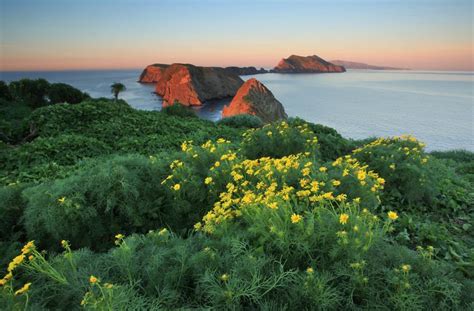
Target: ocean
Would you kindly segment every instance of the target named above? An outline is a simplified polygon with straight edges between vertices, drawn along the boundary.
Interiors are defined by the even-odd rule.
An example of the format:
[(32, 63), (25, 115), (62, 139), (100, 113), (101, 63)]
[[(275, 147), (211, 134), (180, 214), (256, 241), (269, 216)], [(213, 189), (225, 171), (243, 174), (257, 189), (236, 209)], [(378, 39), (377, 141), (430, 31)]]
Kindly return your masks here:
[[(427, 144), (426, 150), (440, 150), (463, 149), (474, 151), (474, 72), (349, 70), (344, 73), (316, 74), (262, 74), (254, 76), (242, 76), (244, 80), (255, 77), (267, 86), (284, 106), (289, 116), (302, 118), (308, 121), (333, 127), (345, 137), (359, 139), (374, 136), (391, 136), (405, 134), (411, 134)], [(0, 80), (9, 81), (25, 78), (44, 78), (51, 82), (62, 82), (73, 85), (95, 97), (111, 97), (110, 84), (114, 82), (122, 82), (128, 89), (119, 96), (137, 109), (150, 110), (161, 110), (162, 99), (154, 93), (154, 85), (137, 83), (141, 69), (133, 70), (79, 71), (35, 72), (0, 72)], [(219, 120), (222, 108), (231, 100), (219, 100), (194, 109), (200, 117), (212, 120)]]

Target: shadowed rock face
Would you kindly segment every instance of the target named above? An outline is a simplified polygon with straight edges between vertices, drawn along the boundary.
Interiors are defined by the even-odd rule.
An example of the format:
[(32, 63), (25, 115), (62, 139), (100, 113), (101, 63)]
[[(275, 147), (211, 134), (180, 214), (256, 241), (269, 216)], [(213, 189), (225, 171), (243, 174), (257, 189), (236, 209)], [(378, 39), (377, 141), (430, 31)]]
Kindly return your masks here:
[(342, 66), (335, 65), (331, 63), (324, 60), (316, 55), (303, 57), (304, 56), (291, 55), (290, 57), (281, 60), (278, 65), (271, 71), (277, 73), (318, 73), (341, 72), (346, 72), (345, 68)]
[(228, 117), (241, 114), (249, 114), (257, 116), (267, 123), (282, 119), (287, 119), (287, 115), (284, 110), (283, 106), (274, 96), (268, 88), (267, 88), (260, 82), (254, 78), (253, 78), (246, 81), (240, 88), (230, 104), (223, 108), (222, 117)]
[(163, 97), (163, 102), (164, 106), (172, 104), (177, 101), (184, 105), (190, 106), (195, 105), (202, 105), (204, 101), (229, 97), (234, 96), (244, 81), (237, 75), (227, 71), (223, 68), (215, 67), (200, 67), (188, 64), (173, 64), (164, 71), (162, 76), (156, 85), (156, 93)]
[(269, 72), (263, 68), (257, 69), (254, 67), (237, 67), (231, 66), (233, 67), (227, 67), (225, 68), (226, 70), (238, 75), (251, 75), (267, 73)]
[(161, 64), (153, 64), (148, 66), (142, 71), (142, 72), (139, 79), (139, 82), (144, 83), (154, 83), (158, 82), (161, 78), (166, 68), (167, 68), (171, 65)]

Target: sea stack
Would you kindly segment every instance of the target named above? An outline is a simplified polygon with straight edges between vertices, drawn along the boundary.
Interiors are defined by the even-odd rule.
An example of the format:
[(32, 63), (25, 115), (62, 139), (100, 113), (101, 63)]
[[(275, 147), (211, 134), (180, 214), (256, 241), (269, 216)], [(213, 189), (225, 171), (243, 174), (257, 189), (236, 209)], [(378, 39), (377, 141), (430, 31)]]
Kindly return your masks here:
[(223, 118), (241, 114), (248, 114), (257, 116), (262, 119), (263, 122), (267, 123), (282, 119), (287, 119), (287, 115), (282, 104), (275, 98), (271, 91), (260, 82), (254, 78), (253, 78), (246, 81), (240, 88), (237, 93), (228, 106), (224, 107), (222, 114)]
[(165, 106), (173, 104), (177, 102), (187, 106), (198, 106), (209, 100), (220, 99), (234, 96), (239, 88), (244, 82), (238, 75), (219, 67), (200, 67), (189, 64), (173, 64), (165, 69), (161, 77), (157, 82), (156, 87), (156, 93), (163, 97), (163, 105)]
[(280, 73), (320, 73), (343, 72), (347, 70), (342, 66), (335, 65), (323, 59), (316, 55), (310, 56), (305, 56), (291, 55), (290, 57), (282, 59), (278, 64), (271, 72)]

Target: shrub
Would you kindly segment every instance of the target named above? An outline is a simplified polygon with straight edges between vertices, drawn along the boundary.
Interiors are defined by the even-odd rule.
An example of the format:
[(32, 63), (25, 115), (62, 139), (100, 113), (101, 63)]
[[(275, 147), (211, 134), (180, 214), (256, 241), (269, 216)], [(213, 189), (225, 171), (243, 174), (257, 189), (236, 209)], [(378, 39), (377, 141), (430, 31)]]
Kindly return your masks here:
[(331, 161), (337, 158), (349, 153), (353, 148), (353, 144), (348, 140), (344, 138), (334, 129), (323, 125), (310, 123), (298, 118), (293, 118), (288, 121), (293, 126), (307, 126), (314, 134), (318, 138), (320, 155), (323, 161)]
[(246, 158), (253, 159), (264, 157), (280, 158), (288, 155), (306, 152), (317, 152), (317, 137), (311, 131), (307, 125), (295, 125), (285, 122), (270, 124), (258, 129), (250, 129), (244, 134), (244, 138), (241, 147)]
[(14, 100), (19, 101), (23, 101), (31, 107), (36, 108), (47, 105), (48, 103), (47, 98), (48, 92), (50, 85), (47, 80), (41, 79), (32, 80), (28, 79), (20, 79), (22, 80), (14, 81), (10, 82), (9, 86), (9, 90)]
[(119, 232), (125, 233), (132, 232), (145, 232), (164, 223), (163, 216), (163, 202), (166, 196), (158, 186), (167, 175), (167, 167), (153, 163), (150, 159), (138, 156), (116, 157), (104, 163), (85, 169), (70, 177), (41, 185), (25, 190), (24, 194), (27, 201), (27, 208), (25, 214), (25, 223), (29, 238), (35, 239), (50, 249), (56, 249), (62, 239), (67, 239), (74, 245), (78, 247), (89, 247), (95, 249), (103, 249), (111, 244), (111, 237)]
[(67, 103), (72, 104), (76, 104), (81, 102), (91, 97), (89, 95), (67, 84), (61, 83), (54, 83), (49, 86), (48, 92), (48, 96), (50, 104)]
[(28, 130), (28, 122), (26, 121), (27, 117), (31, 114), (32, 109), (24, 103), (18, 102), (7, 102), (0, 98), (0, 140), (10, 143), (14, 143), (20, 141), (24, 137)]
[(407, 204), (421, 202), (432, 203), (435, 196), (439, 193), (439, 189), (435, 186), (437, 182), (433, 175), (429, 171), (428, 167), (429, 157), (423, 152), (424, 145), (411, 136), (401, 136), (403, 137), (385, 138), (381, 138), (353, 151), (354, 157), (367, 165), (386, 179), (385, 195)]
[(86, 137), (81, 135), (69, 134), (65, 134), (54, 137), (39, 137), (32, 142), (21, 145), (12, 153), (9, 160), (10, 168), (14, 168), (52, 162), (62, 165), (71, 165), (84, 158), (93, 157), (109, 153), (111, 148), (95, 138)]
[[(12, 100), (12, 96), (9, 90), (8, 86), (4, 81), (0, 81), (0, 99), (2, 99), (6, 101), (10, 101)], [(0, 101), (0, 106), (4, 104), (5, 103), (4, 101)]]
[(196, 118), (197, 116), (193, 110), (189, 107), (187, 107), (181, 104), (182, 103), (175, 102), (174, 104), (170, 105), (167, 106), (162, 108), (161, 112), (167, 115), (190, 118)]
[(224, 118), (218, 121), (217, 124), (225, 125), (230, 127), (237, 128), (258, 128), (263, 126), (264, 124), (262, 120), (258, 117), (253, 115), (244, 114), (246, 115), (237, 115), (229, 117)]

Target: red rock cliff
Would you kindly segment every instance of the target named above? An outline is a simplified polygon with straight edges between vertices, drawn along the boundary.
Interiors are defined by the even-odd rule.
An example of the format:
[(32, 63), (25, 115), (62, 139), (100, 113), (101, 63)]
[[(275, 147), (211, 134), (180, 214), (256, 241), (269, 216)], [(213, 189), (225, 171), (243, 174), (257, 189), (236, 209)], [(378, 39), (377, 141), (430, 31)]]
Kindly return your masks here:
[(228, 117), (241, 114), (249, 114), (258, 116), (265, 122), (271, 122), (280, 119), (286, 119), (287, 115), (284, 110), (283, 106), (274, 96), (268, 88), (267, 88), (260, 82), (254, 78), (253, 78), (246, 81), (240, 88), (230, 104), (223, 108), (222, 117)]
[(161, 78), (165, 70), (165, 69), (169, 67), (169, 65), (163, 64), (154, 64), (147, 66), (142, 72), (139, 79), (139, 82), (144, 83), (154, 83), (158, 82)]
[(214, 67), (200, 67), (188, 64), (173, 64), (165, 70), (156, 85), (156, 93), (163, 97), (163, 106), (172, 104), (177, 101), (186, 106), (197, 105), (201, 105), (205, 101), (224, 98), (234, 96), (239, 88), (243, 84), (243, 80), (237, 75), (222, 68)]
[(318, 73), (341, 72), (346, 72), (345, 68), (342, 66), (335, 65), (321, 58), (316, 55), (303, 57), (305, 56), (290, 55), (292, 56), (281, 60), (278, 64), (272, 71), (278, 73)]

